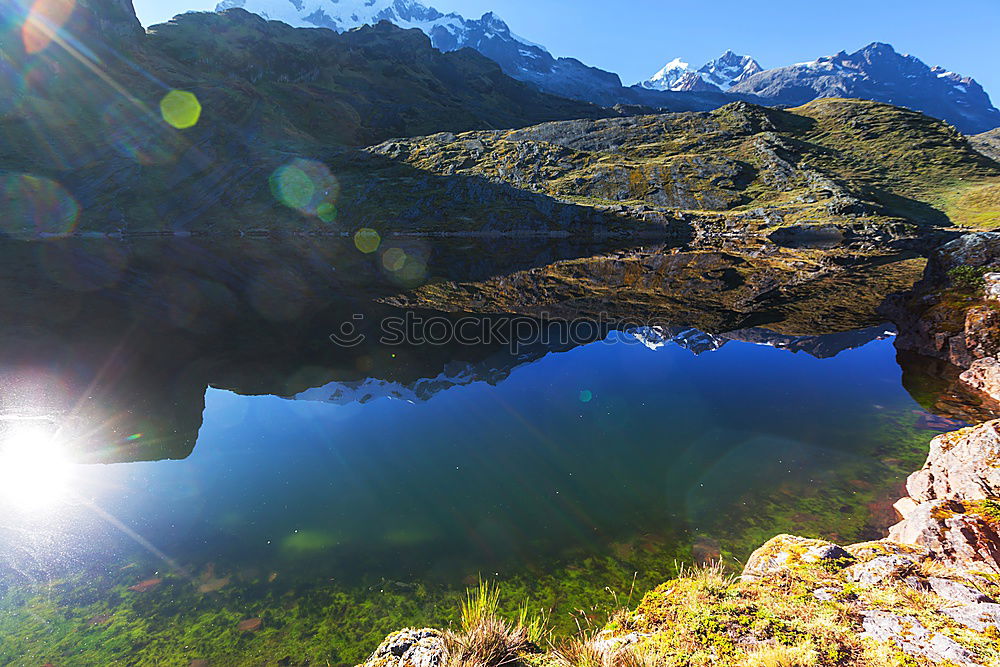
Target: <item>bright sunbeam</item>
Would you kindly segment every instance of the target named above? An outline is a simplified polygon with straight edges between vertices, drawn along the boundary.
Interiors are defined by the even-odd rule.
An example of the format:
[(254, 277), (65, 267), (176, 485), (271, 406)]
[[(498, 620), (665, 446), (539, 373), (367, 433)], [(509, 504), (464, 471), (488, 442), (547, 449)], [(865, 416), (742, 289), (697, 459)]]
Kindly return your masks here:
[(28, 426), (18, 426), (5, 433), (0, 441), (0, 498), (4, 503), (14, 507), (30, 510), (50, 507), (66, 497), (70, 489), (72, 467), (68, 453), (53, 434), (40, 427)]

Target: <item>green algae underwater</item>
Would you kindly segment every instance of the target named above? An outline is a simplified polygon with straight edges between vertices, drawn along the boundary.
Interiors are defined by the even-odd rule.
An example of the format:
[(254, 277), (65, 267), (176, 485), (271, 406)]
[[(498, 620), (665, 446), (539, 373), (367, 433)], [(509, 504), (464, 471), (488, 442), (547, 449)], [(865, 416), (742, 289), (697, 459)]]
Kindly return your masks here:
[(195, 451), (181, 460), (73, 466), (82, 503), (53, 505), (42, 520), (25, 509), (5, 515), (0, 533), (7, 565), (0, 586), (0, 661), (13, 665), (133, 664), (138, 665), (240, 664), (345, 665), (360, 663), (388, 633), (405, 626), (453, 626), (466, 588), (483, 579), (500, 583), (503, 610), (514, 616), (522, 605), (545, 616), (559, 637), (603, 624), (611, 612), (630, 604), (692, 562), (718, 560), (734, 565), (776, 532), (807, 534), (845, 543), (883, 536), (905, 476), (923, 463), (931, 436), (955, 423), (926, 413), (903, 389), (891, 339), (881, 337), (827, 359), (739, 341), (706, 351), (690, 343), (651, 347), (614, 333), (607, 339), (515, 366), (500, 380), (451, 384), (419, 401), (382, 398), (344, 399), (344, 386), (291, 397), (247, 396), (209, 388)]

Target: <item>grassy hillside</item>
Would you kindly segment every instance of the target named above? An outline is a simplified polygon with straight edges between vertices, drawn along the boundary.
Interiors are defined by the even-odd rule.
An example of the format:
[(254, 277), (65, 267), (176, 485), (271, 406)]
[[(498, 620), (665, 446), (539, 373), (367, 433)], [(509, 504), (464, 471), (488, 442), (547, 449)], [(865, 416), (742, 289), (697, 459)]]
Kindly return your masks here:
[(622, 206), (638, 213), (675, 210), (695, 217), (718, 212), (727, 228), (760, 227), (765, 228), (816, 223), (948, 225), (952, 222), (985, 227), (1000, 223), (1000, 212), (991, 199), (1000, 180), (1000, 166), (974, 150), (967, 140), (947, 124), (905, 109), (859, 100), (820, 100), (786, 112), (737, 102), (709, 114), (692, 113), (549, 123), (521, 130), (440, 135), (386, 142), (370, 150), (435, 173), (473, 175), (580, 204), (599, 207)]

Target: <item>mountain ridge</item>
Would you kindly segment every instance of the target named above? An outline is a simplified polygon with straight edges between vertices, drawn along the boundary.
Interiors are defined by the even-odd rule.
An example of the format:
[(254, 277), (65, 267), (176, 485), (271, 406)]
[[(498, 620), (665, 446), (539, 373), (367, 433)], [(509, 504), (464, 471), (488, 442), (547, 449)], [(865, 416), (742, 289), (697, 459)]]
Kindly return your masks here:
[(325, 27), (341, 32), (364, 24), (387, 20), (403, 27), (420, 29), (429, 36), (434, 47), (447, 52), (469, 47), (497, 62), (506, 74), (552, 94), (606, 106), (639, 105), (669, 111), (710, 111), (736, 100), (776, 106), (797, 106), (822, 97), (858, 98), (904, 106), (950, 122), (966, 134), (977, 134), (1000, 126), (1000, 112), (976, 80), (938, 67), (929, 67), (915, 57), (897, 54), (890, 45), (875, 42), (852, 54), (843, 52), (808, 62), (765, 70), (751, 57), (729, 52), (695, 70), (678, 58), (647, 80), (626, 88), (617, 74), (586, 65), (575, 58), (555, 57), (542, 46), (517, 36), (501, 18), (490, 11), (478, 19), (467, 19), (456, 13), (446, 14), (414, 0), (223, 0), (216, 9), (240, 8), (299, 27)]
[(912, 109), (948, 121), (967, 134), (977, 134), (1000, 126), (1000, 110), (994, 107), (987, 93), (975, 80), (936, 66), (928, 66), (915, 56), (898, 53), (891, 44), (874, 42), (851, 54), (844, 51), (809, 62), (772, 69), (754, 75), (734, 86), (730, 91), (761, 96), (776, 104), (797, 106), (821, 97), (836, 97), (870, 99)]

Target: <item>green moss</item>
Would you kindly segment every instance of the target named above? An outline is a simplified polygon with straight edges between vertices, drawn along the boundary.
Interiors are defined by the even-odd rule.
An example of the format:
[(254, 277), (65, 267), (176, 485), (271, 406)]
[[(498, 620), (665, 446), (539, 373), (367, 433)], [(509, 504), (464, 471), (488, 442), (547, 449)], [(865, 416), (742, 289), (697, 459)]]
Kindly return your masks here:
[(983, 288), (985, 284), (984, 277), (991, 269), (984, 267), (976, 267), (964, 265), (959, 265), (948, 270), (947, 275), (954, 286), (959, 289), (971, 291), (979, 290)]

